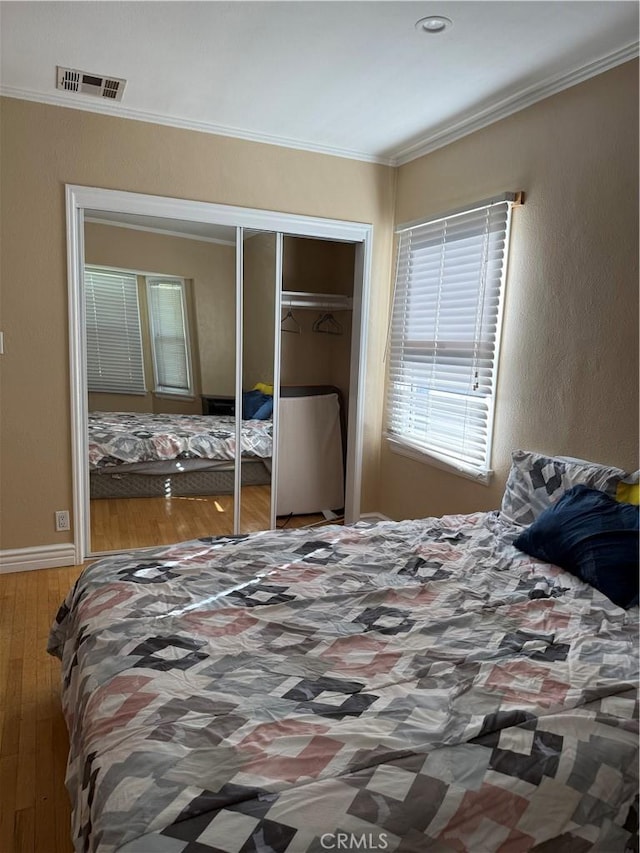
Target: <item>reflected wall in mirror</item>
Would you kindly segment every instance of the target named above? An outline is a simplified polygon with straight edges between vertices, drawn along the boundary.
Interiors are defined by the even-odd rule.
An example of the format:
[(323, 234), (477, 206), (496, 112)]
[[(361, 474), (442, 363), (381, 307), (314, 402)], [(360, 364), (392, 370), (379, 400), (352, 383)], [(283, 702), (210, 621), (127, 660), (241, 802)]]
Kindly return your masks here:
[(232, 534), (234, 529), (235, 431), (235, 349), (236, 259), (235, 228), (128, 215), (85, 212), (85, 318), (88, 370), (90, 517), (91, 553), (158, 545), (205, 536)]
[(241, 491), (239, 532), (245, 533), (271, 528), (273, 422), (273, 397), (275, 376), (275, 331), (276, 289), (280, 286), (277, 258), (279, 236), (275, 233), (243, 230), (243, 273), (242, 416), (243, 453), (241, 463)]

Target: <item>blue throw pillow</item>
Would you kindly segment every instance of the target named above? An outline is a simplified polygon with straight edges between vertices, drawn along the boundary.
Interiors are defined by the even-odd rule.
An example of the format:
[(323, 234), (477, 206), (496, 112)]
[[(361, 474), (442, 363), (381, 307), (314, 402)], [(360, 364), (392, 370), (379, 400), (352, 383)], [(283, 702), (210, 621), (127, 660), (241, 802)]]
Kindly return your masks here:
[(580, 484), (568, 490), (554, 505), (544, 511), (514, 542), (515, 547), (532, 556), (562, 568), (599, 590), (616, 604), (626, 609), (638, 604), (639, 584), (639, 515), (637, 506), (618, 502), (603, 492)]
[[(273, 405), (273, 397), (265, 394), (258, 390), (254, 390), (243, 393), (243, 411), (242, 415), (243, 419), (259, 419), (264, 420), (271, 416)], [(265, 414), (257, 415), (266, 406), (271, 406), (269, 414)]]
[(272, 417), (273, 409), (273, 397), (265, 395), (266, 399), (259, 408), (255, 411), (253, 415), (253, 419), (260, 420), (267, 420)]

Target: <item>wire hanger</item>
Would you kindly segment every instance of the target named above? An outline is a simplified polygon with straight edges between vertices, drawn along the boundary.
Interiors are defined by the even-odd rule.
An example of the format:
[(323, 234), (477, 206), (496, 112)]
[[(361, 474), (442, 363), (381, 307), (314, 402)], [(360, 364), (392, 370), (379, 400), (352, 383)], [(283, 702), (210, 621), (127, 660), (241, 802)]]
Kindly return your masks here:
[(343, 334), (343, 326), (335, 319), (331, 313), (325, 313), (315, 321), (312, 328), (314, 332), (337, 335)]
[(281, 330), (285, 332), (300, 334), (302, 330), (300, 324), (296, 320), (292, 313), (290, 306), (286, 315), (282, 318), (281, 325)]

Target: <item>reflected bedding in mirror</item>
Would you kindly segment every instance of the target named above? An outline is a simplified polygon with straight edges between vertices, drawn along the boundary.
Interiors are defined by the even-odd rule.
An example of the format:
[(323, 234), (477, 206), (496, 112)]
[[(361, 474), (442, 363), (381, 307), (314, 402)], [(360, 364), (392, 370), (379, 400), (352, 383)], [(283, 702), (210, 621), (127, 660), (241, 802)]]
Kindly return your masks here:
[[(88, 415), (89, 452), (90, 469), (130, 463), (193, 458), (234, 461), (236, 453), (236, 437), (235, 416), (222, 416), (120, 412), (93, 412)], [(272, 454), (272, 420), (243, 420), (241, 434), (241, 455), (250, 457), (269, 458)]]

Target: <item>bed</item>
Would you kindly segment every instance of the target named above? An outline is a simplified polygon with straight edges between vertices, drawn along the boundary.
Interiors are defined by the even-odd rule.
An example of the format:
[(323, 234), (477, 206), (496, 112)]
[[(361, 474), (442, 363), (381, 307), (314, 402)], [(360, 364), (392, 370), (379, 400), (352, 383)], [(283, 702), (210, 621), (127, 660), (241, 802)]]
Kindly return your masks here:
[[(274, 531), (238, 537), (208, 538), (108, 557), (86, 568), (61, 607), (49, 637), (49, 651), (62, 659), (63, 707), (71, 738), (67, 782), (73, 805), (73, 837), (76, 850), (100, 853), (192, 853), (353, 850), (573, 853), (637, 850), (638, 684), (638, 607), (616, 605), (599, 590), (563, 569), (525, 554), (513, 545), (529, 527), (512, 518), (528, 511), (524, 497), (514, 488), (500, 511), (414, 520)], [(545, 467), (540, 488), (549, 498), (569, 485), (560, 475), (560, 486)]]
[[(236, 449), (235, 416), (226, 416), (116, 412), (90, 412), (88, 416), (90, 495), (92, 499), (202, 494), (228, 494), (234, 491), (234, 464)], [(272, 420), (247, 419), (242, 421), (241, 437), (242, 485), (262, 485), (271, 483)]]

